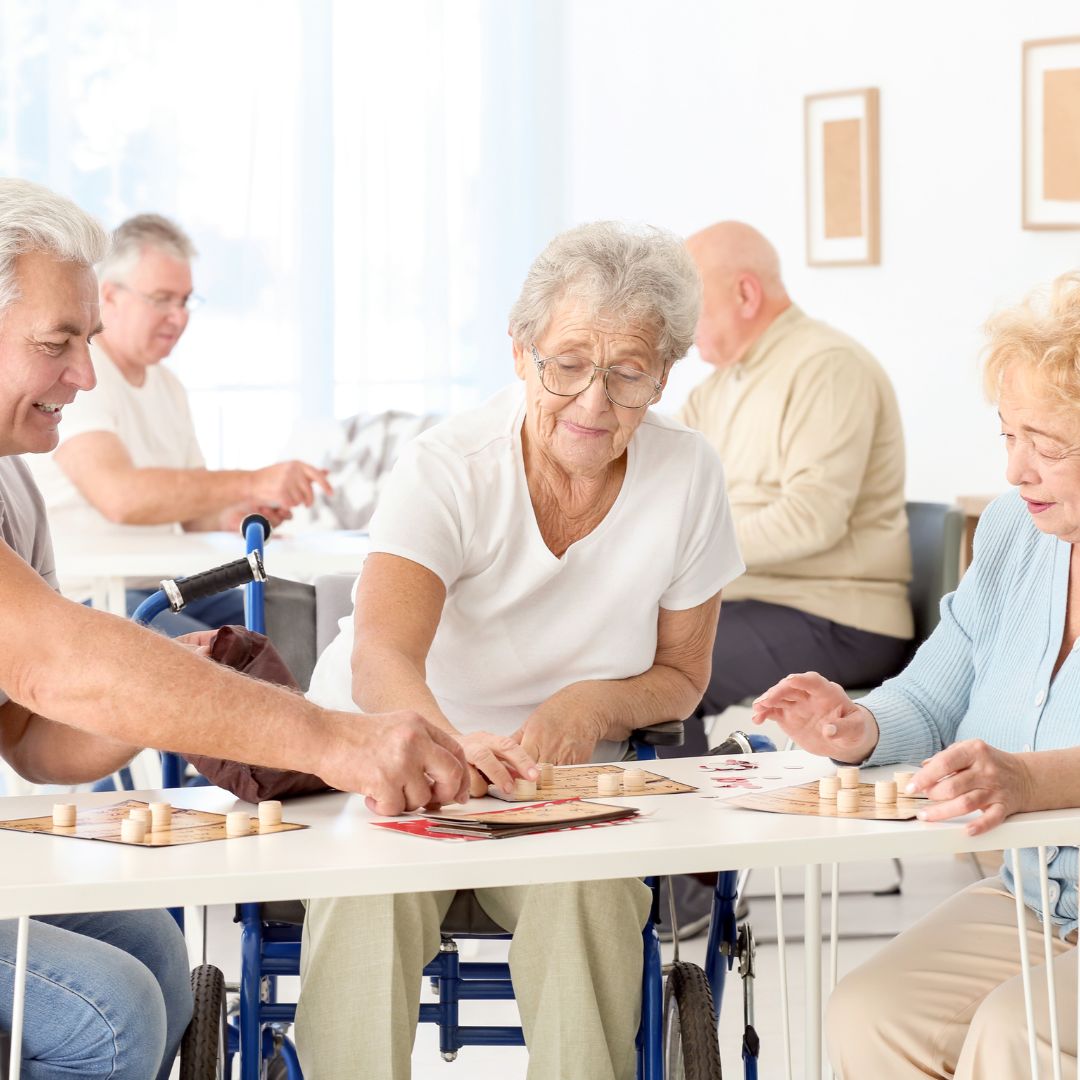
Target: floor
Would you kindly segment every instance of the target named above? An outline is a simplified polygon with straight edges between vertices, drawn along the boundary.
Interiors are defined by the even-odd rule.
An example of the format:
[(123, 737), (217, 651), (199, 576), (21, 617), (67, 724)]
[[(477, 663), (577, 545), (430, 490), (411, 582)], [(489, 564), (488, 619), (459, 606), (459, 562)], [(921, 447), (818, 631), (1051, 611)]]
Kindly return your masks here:
[[(840, 889), (847, 894), (840, 903), (841, 928), (846, 937), (840, 945), (839, 969), (841, 975), (874, 953), (884, 939), (910, 924), (950, 894), (977, 879), (971, 861), (945, 858), (904, 862), (902, 890), (896, 895), (873, 895), (874, 891), (887, 889), (897, 880), (892, 863), (863, 864), (843, 869)], [(772, 874), (759, 874), (749, 880), (750, 920), (758, 939), (755, 1020), (762, 1044), (759, 1073), (762, 1080), (784, 1080), (784, 1070)], [(418, 1031), (413, 1059), (415, 1080), (453, 1080), (467, 1075), (472, 1080), (515, 1080), (526, 1077), (526, 1053), (522, 1048), (466, 1048), (453, 1064), (440, 1060), (435, 1028), (423, 1024)], [(784, 921), (788, 939), (788, 974), (795, 1077), (803, 1076), (801, 1056), (803, 1021), (802, 948), (796, 940), (802, 930), (802, 871), (792, 870), (784, 873)], [(742, 994), (737, 979), (729, 979), (720, 1017), (721, 1051), (726, 1077), (741, 1077)], [(222, 968), (228, 981), (238, 978), (239, 950), (237, 929), (231, 921), (232, 908), (211, 909), (208, 921), (208, 959)], [(513, 1002), (472, 1003), (464, 1013), (465, 1022), (517, 1023)], [(462, 949), (465, 959), (503, 959), (506, 953), (504, 944), (465, 942)], [(705, 947), (704, 935), (681, 946), (681, 958), (702, 963)], [(282, 980), (282, 997), (295, 991), (295, 980)], [(827, 901), (823, 903), (823, 921), (827, 933), (829, 918)], [(824, 978), (828, 979), (828, 956), (823, 959)], [(671, 946), (664, 946), (665, 961), (671, 958)]]

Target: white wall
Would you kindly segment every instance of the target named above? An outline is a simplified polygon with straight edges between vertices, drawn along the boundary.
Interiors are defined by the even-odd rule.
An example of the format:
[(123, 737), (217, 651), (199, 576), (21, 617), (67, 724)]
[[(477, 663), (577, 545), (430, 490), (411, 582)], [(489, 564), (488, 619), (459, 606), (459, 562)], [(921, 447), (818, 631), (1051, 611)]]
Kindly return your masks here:
[[(849, 332), (873, 350), (895, 380), (908, 436), (908, 497), (940, 499), (1005, 488), (994, 412), (982, 399), (977, 370), (981, 323), (995, 306), (1019, 297), (1031, 285), (1080, 264), (1080, 232), (1024, 232), (1020, 225), (1020, 84), (1022, 40), (1080, 34), (1080, 4), (1075, 0), (905, 0), (800, 0), (743, 3), (684, 0), (565, 0), (565, 55), (562, 60), (567, 223), (607, 216), (653, 222), (687, 233), (718, 219), (741, 218), (761, 228), (779, 248), (789, 290), (803, 309)], [(875, 85), (881, 93), (882, 262), (877, 268), (808, 268), (804, 240), (803, 95)], [(709, 369), (692, 355), (678, 372), (664, 404), (676, 404)]]

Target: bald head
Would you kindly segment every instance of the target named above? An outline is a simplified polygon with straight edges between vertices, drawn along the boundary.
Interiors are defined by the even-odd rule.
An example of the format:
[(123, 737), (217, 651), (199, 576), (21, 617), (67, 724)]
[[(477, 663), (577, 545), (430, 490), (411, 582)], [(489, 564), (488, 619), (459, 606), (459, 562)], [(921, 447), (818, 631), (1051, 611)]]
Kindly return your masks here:
[(742, 222), (727, 221), (712, 225), (692, 235), (685, 243), (703, 279), (704, 302), (696, 340), (701, 357), (719, 368), (739, 362), (764, 330), (790, 303), (781, 277), (779, 257), (774, 247), (759, 231)]

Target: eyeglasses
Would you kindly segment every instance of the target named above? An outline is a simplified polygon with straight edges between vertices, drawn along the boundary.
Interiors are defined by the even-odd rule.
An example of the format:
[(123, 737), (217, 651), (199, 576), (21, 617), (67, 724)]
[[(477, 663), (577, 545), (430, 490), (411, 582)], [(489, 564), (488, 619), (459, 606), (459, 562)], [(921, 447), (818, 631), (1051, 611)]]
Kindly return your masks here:
[(204, 304), (206, 300), (198, 295), (193, 293), (183, 298), (157, 296), (152, 294), (147, 294), (121, 283), (117, 282), (116, 287), (133, 294), (150, 306), (163, 313), (167, 313), (174, 310), (179, 311), (184, 311), (189, 314)]
[(659, 397), (663, 384), (651, 376), (633, 368), (618, 366), (603, 367), (581, 357), (559, 356), (542, 359), (534, 343), (530, 350), (544, 389), (557, 396), (574, 397), (582, 393), (590, 387), (598, 374), (602, 374), (604, 390), (609, 401), (618, 406), (631, 409), (645, 408)]

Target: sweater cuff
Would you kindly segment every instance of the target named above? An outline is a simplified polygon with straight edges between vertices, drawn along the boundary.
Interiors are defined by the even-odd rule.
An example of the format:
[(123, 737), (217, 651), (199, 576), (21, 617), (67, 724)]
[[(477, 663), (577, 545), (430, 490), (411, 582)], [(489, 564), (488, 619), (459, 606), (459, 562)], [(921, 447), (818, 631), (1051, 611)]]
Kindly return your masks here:
[(872, 766), (908, 762), (920, 762), (929, 757), (935, 752), (935, 739), (926, 721), (912, 704), (901, 695), (880, 687), (856, 702), (870, 710), (876, 719), (879, 729), (879, 739), (876, 747), (864, 764)]

